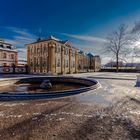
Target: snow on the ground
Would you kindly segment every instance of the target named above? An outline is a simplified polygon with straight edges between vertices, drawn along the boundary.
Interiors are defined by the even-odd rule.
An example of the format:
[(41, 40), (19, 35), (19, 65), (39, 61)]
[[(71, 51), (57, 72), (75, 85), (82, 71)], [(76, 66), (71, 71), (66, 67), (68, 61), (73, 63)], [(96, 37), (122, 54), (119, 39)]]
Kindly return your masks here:
[(125, 97), (134, 97), (138, 99), (140, 99), (140, 87), (135, 87), (136, 83), (136, 75), (137, 77), (138, 73), (103, 73), (97, 72), (99, 73), (93, 73), (77, 74), (73, 76), (82, 76), (91, 78), (95, 79), (100, 82), (101, 86), (101, 88), (93, 91), (90, 91), (84, 94), (81, 94), (81, 96), (77, 96), (77, 99), (81, 101), (93, 102), (107, 104), (111, 104), (116, 102), (122, 98)]

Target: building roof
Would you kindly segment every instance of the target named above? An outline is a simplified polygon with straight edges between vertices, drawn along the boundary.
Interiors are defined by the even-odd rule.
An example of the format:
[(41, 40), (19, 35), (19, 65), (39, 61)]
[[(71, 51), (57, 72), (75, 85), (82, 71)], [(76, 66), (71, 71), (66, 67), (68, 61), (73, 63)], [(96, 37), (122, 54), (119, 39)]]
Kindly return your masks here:
[(29, 44), (25, 44), (27, 45), (34, 44), (46, 41), (53, 40), (57, 42), (67, 46), (71, 46), (72, 48), (76, 49), (78, 48), (73, 47), (69, 41), (70, 40), (61, 40), (51, 35), (52, 36), (50, 36), (46, 39), (42, 39), (40, 38), (35, 42)]
[(48, 37), (48, 39), (56, 40), (57, 41), (61, 41), (59, 39), (51, 35), (51, 36)]
[[(59, 39), (51, 35), (52, 36), (47, 37), (49, 38), (44, 39), (38, 38), (37, 41), (36, 41), (32, 43), (29, 43), (32, 44), (38, 43), (42, 42), (52, 40), (56, 41), (62, 44), (64, 44), (69, 40), (65, 41), (59, 40)], [(28, 45), (29, 45), (29, 44), (25, 44)]]
[(60, 43), (65, 44), (69, 42), (70, 41), (67, 40), (63, 41), (59, 41)]
[(77, 53), (81, 54), (84, 54), (84, 51), (81, 50)]
[(93, 57), (94, 56), (93, 53), (91, 53), (91, 52), (87, 54), (89, 57)]
[(11, 51), (16, 51), (16, 49), (11, 45), (13, 44), (8, 43), (3, 40), (0, 40), (0, 50)]
[(0, 40), (0, 44), (4, 44), (7, 45), (12, 46), (12, 44), (8, 43), (1, 39)]

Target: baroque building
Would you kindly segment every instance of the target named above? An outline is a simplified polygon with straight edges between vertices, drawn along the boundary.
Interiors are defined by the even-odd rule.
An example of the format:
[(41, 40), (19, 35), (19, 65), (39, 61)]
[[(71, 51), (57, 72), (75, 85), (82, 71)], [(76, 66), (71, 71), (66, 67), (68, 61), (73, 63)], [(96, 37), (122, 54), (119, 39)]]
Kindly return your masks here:
[(3, 40), (0, 40), (0, 66), (11, 66), (15, 65), (16, 66), (18, 62), (18, 53), (16, 49), (11, 45), (13, 44), (7, 43)]
[(71, 43), (67, 40), (66, 41), (62, 41), (53, 37), (54, 36), (50, 36), (49, 38), (41, 40), (42, 39), (39, 39), (35, 42), (30, 44), (26, 44), (27, 48), (27, 61), (30, 71), (30, 73), (46, 73), (65, 74), (70, 73), (87, 72), (90, 68), (90, 61), (92, 61), (90, 57), (82, 51), (78, 52), (78, 49), (74, 48)]
[(52, 36), (48, 37), (50, 38), (44, 40), (40, 40), (40, 39), (36, 42), (29, 44), (25, 45), (27, 46), (27, 59), (29, 68), (31, 73), (55, 73), (59, 74), (72, 73), (76, 73), (78, 72), (77, 67), (78, 57), (78, 53), (76, 48), (72, 47), (72, 44), (68, 41), (61, 41), (57, 39)]

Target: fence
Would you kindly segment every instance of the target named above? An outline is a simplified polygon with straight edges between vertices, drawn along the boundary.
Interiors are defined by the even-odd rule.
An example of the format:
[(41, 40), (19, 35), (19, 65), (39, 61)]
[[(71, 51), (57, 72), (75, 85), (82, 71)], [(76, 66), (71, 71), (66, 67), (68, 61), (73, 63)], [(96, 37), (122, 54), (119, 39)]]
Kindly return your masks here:
[(10, 66), (0, 66), (0, 74), (24, 74), (28, 73), (28, 67), (26, 66), (12, 66), (14, 67)]
[[(134, 72), (135, 73), (136, 72), (140, 72), (140, 70), (139, 69), (125, 68), (119, 68), (118, 72), (131, 72), (129, 73)], [(116, 68), (111, 69), (113, 68), (101, 68), (101, 72), (116, 72)]]

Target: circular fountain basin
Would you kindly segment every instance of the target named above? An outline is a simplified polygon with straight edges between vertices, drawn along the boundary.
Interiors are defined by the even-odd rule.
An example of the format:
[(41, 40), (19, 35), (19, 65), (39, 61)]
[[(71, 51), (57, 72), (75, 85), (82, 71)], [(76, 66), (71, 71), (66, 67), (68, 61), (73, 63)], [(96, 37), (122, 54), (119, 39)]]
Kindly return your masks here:
[[(61, 76), (54, 76), (50, 77), (46, 76), (47, 77), (42, 76), (38, 76), (40, 77), (27, 77), (13, 78), (9, 78), (1, 80), (0, 81), (0, 100), (21, 100), (36, 99), (55, 98), (67, 96), (69, 96), (81, 93), (98, 88), (100, 85), (97, 81), (92, 79), (86, 78), (73, 77)], [(45, 80), (49, 80), (51, 82), (52, 86), (52, 88), (48, 89), (44, 89), (40, 88), (40, 84)]]

